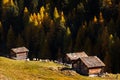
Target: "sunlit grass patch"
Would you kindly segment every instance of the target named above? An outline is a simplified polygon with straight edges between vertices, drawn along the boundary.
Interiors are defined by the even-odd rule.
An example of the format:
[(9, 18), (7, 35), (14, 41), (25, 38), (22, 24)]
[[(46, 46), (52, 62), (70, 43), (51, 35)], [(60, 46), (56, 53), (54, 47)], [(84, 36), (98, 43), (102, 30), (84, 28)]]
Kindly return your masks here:
[[(46, 62), (34, 61), (30, 61), (14, 60), (2, 57), (0, 57), (0, 75), (4, 75), (8, 80), (115, 80), (117, 75), (113, 74), (109, 74), (108, 77), (93, 77), (83, 76), (79, 74), (75, 73), (74, 75), (66, 75), (62, 73), (62, 72), (58, 70), (54, 70), (55, 69), (57, 69), (59, 67), (63, 66), (63, 65), (55, 63), (51, 61), (52, 62)], [(118, 80), (120, 79), (120, 75), (118, 73)], [(55, 68), (53, 70), (51, 68)]]

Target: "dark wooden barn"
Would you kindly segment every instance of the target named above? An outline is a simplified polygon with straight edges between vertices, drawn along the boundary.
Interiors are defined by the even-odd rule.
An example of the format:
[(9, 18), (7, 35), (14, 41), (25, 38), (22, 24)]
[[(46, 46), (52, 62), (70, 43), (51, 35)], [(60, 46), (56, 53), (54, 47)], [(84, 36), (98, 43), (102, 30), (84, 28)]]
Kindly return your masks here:
[(103, 73), (103, 72), (105, 65), (97, 56), (91, 56), (87, 57), (82, 57), (77, 60), (73, 63), (72, 62), (73, 68), (74, 69), (81, 74), (91, 76), (97, 76)]
[(83, 52), (69, 53), (66, 54), (66, 61), (65, 59), (66, 63), (67, 63), (72, 65), (72, 69), (76, 71), (81, 74), (91, 76), (97, 76), (103, 73), (104, 71), (105, 64), (96, 56), (88, 56), (83, 50)]
[(12, 48), (11, 51), (11, 55), (10, 55), (12, 59), (20, 60), (24, 60), (28, 58), (27, 57), (29, 50), (25, 47), (20, 47), (16, 48)]

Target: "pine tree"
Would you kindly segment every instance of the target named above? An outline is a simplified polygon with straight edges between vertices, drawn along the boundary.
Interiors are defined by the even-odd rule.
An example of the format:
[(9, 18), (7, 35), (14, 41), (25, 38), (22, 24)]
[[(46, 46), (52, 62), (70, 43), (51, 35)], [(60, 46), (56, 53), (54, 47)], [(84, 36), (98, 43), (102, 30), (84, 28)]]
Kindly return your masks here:
[(114, 73), (116, 73), (120, 72), (120, 64), (119, 60), (120, 54), (119, 55), (120, 51), (120, 38), (116, 36), (114, 38), (114, 42), (111, 46), (110, 52), (111, 54), (111, 60), (112, 58), (111, 62), (112, 66), (111, 64), (112, 68), (112, 72)]
[(1, 17), (2, 13), (2, 6), (3, 2), (4, 1), (0, 0), (0, 20), (2, 16)]
[(57, 57), (58, 51), (57, 52), (58, 46), (59, 48), (57, 41), (58, 43), (58, 38), (57, 37), (58, 33), (59, 33), (57, 29), (59, 28), (57, 26), (56, 28), (56, 24), (52, 19), (50, 22), (50, 30), (47, 34), (48, 45), (50, 50), (49, 54), (51, 55), (51, 59), (57, 59), (58, 55)]
[(35, 40), (37, 40), (37, 36), (38, 34), (37, 33), (38, 27), (35, 26), (34, 23), (29, 23), (25, 28), (24, 32), (25, 42), (26, 47), (28, 47), (31, 52), (30, 52), (28, 56), (32, 61), (33, 57), (37, 57), (35, 56), (36, 52), (35, 54), (36, 51), (35, 50), (36, 46), (35, 45), (37, 41)]
[[(42, 52), (44, 48), (44, 40), (45, 40), (45, 36), (47, 36), (45, 35), (45, 32), (42, 24), (39, 24), (37, 27), (35, 26), (32, 27), (32, 30), (34, 30), (31, 35), (32, 35), (31, 40), (32, 43), (31, 44), (32, 44), (32, 46), (33, 47), (32, 50), (33, 50), (33, 54), (34, 54), (35, 58), (39, 59), (44, 57), (45, 58), (46, 56), (44, 54), (46, 54), (46, 53)], [(47, 48), (45, 48), (47, 50)], [(44, 56), (43, 55), (44, 55)]]
[(103, 29), (102, 27), (102, 32), (103, 33), (99, 34), (97, 42), (99, 45), (98, 46), (99, 48), (97, 49), (101, 49), (99, 50), (100, 54), (98, 54), (101, 59), (103, 60), (106, 52), (107, 51), (109, 50), (109, 36), (108, 29), (109, 28), (105, 27)]
[(107, 47), (108, 46), (109, 38), (108, 28), (106, 26), (105, 28), (104, 26), (103, 31), (101, 35), (102, 43), (102, 47)]
[(33, 30), (32, 32), (32, 27), (34, 27), (34, 24), (33, 23), (29, 23), (25, 28), (24, 31), (24, 35), (26, 47), (30, 48), (29, 47), (30, 41), (31, 41), (31, 37), (34, 36), (32, 34)]
[(19, 34), (17, 38), (17, 40), (16, 47), (20, 47), (25, 46), (24, 40), (23, 39), (21, 35)]
[(0, 22), (0, 45), (2, 43), (3, 37), (3, 27), (1, 21)]
[(116, 33), (116, 25), (112, 19), (111, 18), (110, 23), (109, 21), (107, 27), (108, 25), (108, 29), (109, 33), (113, 34)]
[(8, 32), (7, 39), (7, 46), (8, 50), (12, 48), (16, 47), (16, 40), (15, 42), (16, 38), (15, 35), (13, 31), (12, 26), (10, 26), (10, 28)]
[(85, 41), (84, 48), (84, 52), (85, 50), (87, 54), (88, 52), (89, 57), (91, 55), (93, 55), (92, 50), (92, 44), (90, 39), (89, 38), (88, 36)]
[(63, 47), (63, 52), (64, 54), (63, 55), (69, 52), (71, 52), (72, 48), (72, 44), (71, 31), (69, 27), (67, 27), (64, 38)]
[(112, 66), (111, 59), (111, 55), (108, 53), (105, 54), (104, 62), (106, 66), (105, 69), (106, 72), (111, 72), (111, 67), (112, 69), (111, 64)]
[(24, 0), (18, 0), (19, 13), (22, 14), (23, 14), (24, 8)]
[(50, 15), (50, 5), (52, 4), (48, 3), (45, 5), (46, 12)]
[(48, 39), (46, 36), (44, 39), (43, 46), (40, 56), (42, 57), (40, 58), (46, 59), (50, 59), (51, 57), (49, 44)]
[(31, 9), (29, 9), (31, 13), (39, 11), (37, 9), (38, 5), (38, 1), (40, 0), (32, 0), (28, 2), (30, 2), (29, 8)]
[[(45, 57), (44, 53), (43, 53), (45, 49), (44, 50), (45, 46), (44, 48), (45, 43), (44, 45), (45, 38), (45, 34), (42, 24), (39, 30), (37, 42), (38, 46), (38, 58), (44, 58), (42, 57), (46, 58)], [(44, 56), (43, 57), (43, 55), (44, 55)]]
[(0, 22), (0, 34), (2, 37), (3, 33), (3, 27), (1, 21)]
[[(13, 0), (9, 0), (5, 2), (5, 4), (2, 5), (2, 18), (4, 19), (8, 19), (8, 22), (11, 17), (13, 17), (11, 18), (18, 16), (19, 15), (19, 11), (18, 7), (14, 2)], [(2, 2), (4, 3), (4, 1)]]
[[(45, 34), (45, 30), (44, 27), (46, 27), (41, 24), (39, 24), (38, 28), (37, 26), (37, 31), (34, 32), (36, 32), (35, 36), (36, 34), (36, 39), (34, 45), (35, 45), (35, 49), (37, 52), (38, 58), (40, 59), (41, 58), (45, 58), (43, 59), (49, 58), (49, 60), (51, 56), (50, 51), (49, 47), (50, 49), (49, 44), (49, 40), (51, 39), (51, 35), (50, 31), (46, 33)], [(44, 24), (45, 24), (45, 23), (44, 22)]]
[(82, 25), (82, 27), (80, 27), (78, 31), (76, 40), (75, 49), (73, 50), (78, 51), (79, 51), (83, 50), (84, 46), (84, 41), (86, 36), (85, 35), (86, 29), (87, 31), (86, 25)]
[(44, 30), (46, 34), (50, 31), (50, 28), (51, 20), (47, 12), (46, 12), (44, 16), (43, 24), (44, 26)]
[(119, 38), (120, 36), (120, 26), (119, 28), (120, 24), (120, 3), (119, 1), (118, 10), (118, 16), (116, 26), (116, 32), (115, 32)]
[(23, 19), (24, 25), (25, 26), (27, 26), (29, 22), (29, 12), (26, 6), (24, 9)]

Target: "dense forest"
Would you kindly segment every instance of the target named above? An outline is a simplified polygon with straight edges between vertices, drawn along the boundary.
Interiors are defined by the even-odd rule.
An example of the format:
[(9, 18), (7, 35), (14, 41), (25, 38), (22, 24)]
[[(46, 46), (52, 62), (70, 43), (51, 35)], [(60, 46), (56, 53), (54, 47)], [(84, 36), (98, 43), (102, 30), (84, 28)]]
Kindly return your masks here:
[(58, 59), (62, 57), (63, 58), (66, 53), (85, 51), (89, 56), (94, 55), (98, 56), (106, 65), (105, 69), (107, 72), (118, 73), (120, 72), (120, 60), (119, 62), (120, 54), (120, 1), (118, 0), (0, 0), (0, 55), (9, 55), (10, 52), (9, 52), (11, 48), (23, 46), (27, 47), (30, 51), (28, 55), (28, 57), (32, 60), (34, 57), (39, 59), (41, 58), (46, 59), (51, 59), (53, 60)]

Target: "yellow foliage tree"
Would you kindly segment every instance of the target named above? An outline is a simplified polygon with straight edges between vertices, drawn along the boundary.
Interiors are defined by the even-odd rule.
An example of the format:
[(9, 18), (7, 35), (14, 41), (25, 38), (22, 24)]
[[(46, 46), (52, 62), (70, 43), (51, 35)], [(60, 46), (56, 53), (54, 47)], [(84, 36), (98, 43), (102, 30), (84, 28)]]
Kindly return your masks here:
[(34, 20), (38, 18), (37, 17), (36, 13), (33, 13), (33, 18)]
[(8, 0), (1, 0), (3, 1), (3, 5), (4, 5), (10, 1)]
[(70, 29), (71, 28), (67, 27), (67, 35), (70, 35), (71, 33)]
[(3, 0), (3, 4), (2, 2), (3, 5), (8, 5), (15, 6), (15, 5), (13, 1), (14, 0)]
[(36, 26), (38, 26), (38, 22), (37, 19), (35, 19), (34, 24)]
[(37, 13), (37, 17), (38, 21), (41, 21), (41, 17), (40, 13)]
[(63, 10), (61, 13), (61, 18), (60, 22), (63, 23), (65, 23), (65, 20)]
[(33, 22), (33, 16), (32, 13), (29, 17), (29, 22)]
[(14, 6), (15, 5), (13, 1), (14, 0), (9, 0), (8, 4), (12, 6)]
[(103, 0), (103, 5), (106, 6), (111, 6), (113, 4), (111, 0)]
[(59, 18), (59, 14), (57, 8), (55, 6), (54, 11), (54, 17), (55, 19)]
[(97, 21), (97, 17), (95, 15), (94, 18), (93, 22), (96, 23)]
[(24, 13), (27, 13), (28, 11), (27, 7), (24, 8)]
[(49, 17), (48, 13), (46, 11), (45, 16), (46, 18)]
[(113, 45), (114, 41), (114, 38), (112, 34), (110, 34), (109, 37), (110, 45), (112, 43)]
[(100, 16), (99, 21), (101, 23), (105, 22), (104, 21), (103, 17), (102, 12), (100, 12)]
[(41, 20), (42, 18), (43, 20), (44, 16), (45, 9), (43, 5), (40, 9)]

